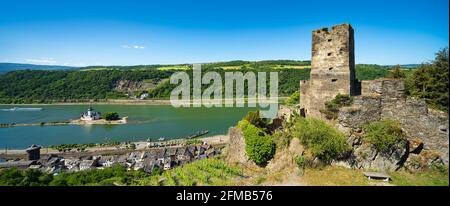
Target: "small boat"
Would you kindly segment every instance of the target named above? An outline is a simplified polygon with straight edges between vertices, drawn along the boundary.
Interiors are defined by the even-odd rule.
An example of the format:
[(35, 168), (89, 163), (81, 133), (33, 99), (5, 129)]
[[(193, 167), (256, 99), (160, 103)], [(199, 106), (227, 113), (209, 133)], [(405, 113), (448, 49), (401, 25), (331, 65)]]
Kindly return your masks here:
[(25, 108), (15, 107), (11, 107), (13, 108), (5, 109), (1, 109), (0, 111), (40, 111), (44, 109), (42, 108)]
[(165, 138), (162, 138), (162, 137), (157, 140), (159, 141), (165, 141)]

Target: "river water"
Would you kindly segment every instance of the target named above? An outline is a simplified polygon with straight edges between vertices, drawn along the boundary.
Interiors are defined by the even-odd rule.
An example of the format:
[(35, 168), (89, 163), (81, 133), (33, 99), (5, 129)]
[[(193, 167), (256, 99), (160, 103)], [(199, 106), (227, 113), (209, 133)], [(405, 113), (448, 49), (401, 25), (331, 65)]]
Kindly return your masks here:
[[(25, 148), (32, 144), (36, 144), (45, 146), (61, 144), (78, 143), (93, 143), (122, 141), (156, 140), (162, 137), (167, 139), (180, 138), (188, 136), (202, 130), (210, 130), (208, 136), (227, 133), (228, 128), (236, 124), (248, 111), (255, 110), (255, 108), (175, 108), (169, 105), (96, 105), (92, 107), (96, 110), (103, 113), (108, 112), (118, 112), (121, 117), (128, 116), (128, 124), (122, 125), (76, 125), (54, 126), (20, 126), (16, 127), (0, 128), (0, 150), (7, 147), (18, 149)], [(71, 120), (79, 118), (80, 114), (88, 109), (90, 105), (48, 105), (40, 106), (16, 106), (19, 107), (39, 107), (44, 109), (40, 111), (6, 111), (0, 110), (0, 123), (34, 123)], [(0, 105), (0, 109), (7, 109), (15, 106), (7, 105)]]

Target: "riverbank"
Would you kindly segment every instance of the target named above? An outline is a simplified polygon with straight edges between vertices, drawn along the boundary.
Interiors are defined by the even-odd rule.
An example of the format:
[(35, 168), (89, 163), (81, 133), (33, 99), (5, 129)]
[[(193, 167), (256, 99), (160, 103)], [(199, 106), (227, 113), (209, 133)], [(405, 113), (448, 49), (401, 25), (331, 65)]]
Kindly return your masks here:
[[(119, 99), (109, 99), (105, 100), (76, 100), (65, 102), (56, 101), (49, 103), (42, 103), (20, 104), (0, 104), (0, 105), (25, 105), (23, 106), (30, 105), (170, 105), (172, 104), (170, 99), (155, 99), (141, 100)], [(242, 99), (231, 99), (211, 100), (207, 102), (213, 103), (217, 103), (217, 102), (225, 104), (230, 103), (237, 101), (252, 102), (252, 101), (262, 103), (276, 103), (272, 100), (262, 100), (260, 101), (254, 98), (251, 99), (247, 98)], [(185, 103), (196, 104), (196, 102), (178, 100), (177, 103)], [(289, 97), (278, 97), (279, 104)]]
[[(119, 145), (111, 146), (99, 146), (89, 147), (82, 151), (71, 151), (67, 152), (59, 151), (57, 149), (46, 147), (41, 148), (41, 154), (73, 155), (85, 155), (87, 154), (96, 155), (127, 152), (131, 150), (142, 150), (149, 149), (152, 144), (154, 148), (155, 147), (175, 147), (179, 146), (188, 141), (193, 140), (198, 140), (207, 144), (212, 145), (218, 146), (227, 144), (229, 141), (229, 135), (215, 135), (215, 136), (195, 138), (196, 139), (176, 139), (164, 141), (139, 141), (123, 143)], [(26, 155), (26, 149), (18, 149), (8, 150), (2, 149), (0, 152), (0, 158), (18, 158), (22, 157)], [(134, 145), (135, 149), (130, 149), (130, 145)]]

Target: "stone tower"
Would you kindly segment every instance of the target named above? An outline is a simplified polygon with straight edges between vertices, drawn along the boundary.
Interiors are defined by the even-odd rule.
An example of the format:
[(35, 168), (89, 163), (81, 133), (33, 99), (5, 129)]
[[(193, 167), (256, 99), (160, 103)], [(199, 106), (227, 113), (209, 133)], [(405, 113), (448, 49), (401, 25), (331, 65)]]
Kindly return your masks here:
[(353, 28), (348, 24), (340, 24), (332, 27), (331, 31), (327, 28), (323, 28), (312, 32), (312, 57), (310, 79), (301, 81), (300, 84), (300, 102), (301, 114), (305, 116), (310, 116), (323, 117), (319, 111), (325, 107), (324, 103), (334, 98), (338, 94), (358, 95), (358, 90), (356, 82), (355, 73), (354, 48), (354, 35)]

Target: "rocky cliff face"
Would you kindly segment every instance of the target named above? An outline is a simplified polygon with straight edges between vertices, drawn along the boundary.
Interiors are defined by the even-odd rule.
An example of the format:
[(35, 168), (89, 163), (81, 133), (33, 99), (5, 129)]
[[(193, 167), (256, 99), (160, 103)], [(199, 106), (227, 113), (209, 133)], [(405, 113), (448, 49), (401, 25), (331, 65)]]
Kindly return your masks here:
[(345, 156), (334, 162), (333, 164), (347, 167), (351, 168), (364, 169), (369, 169), (387, 171), (394, 171), (399, 169), (403, 167), (408, 157), (409, 151), (409, 145), (408, 141), (404, 140), (399, 142), (387, 152), (378, 152), (372, 145), (368, 143), (363, 140), (363, 135), (362, 131), (356, 132), (353, 130), (348, 139), (348, 144), (352, 146), (353, 150)]
[(247, 164), (251, 162), (246, 154), (245, 149), (245, 141), (244, 136), (240, 128), (232, 127), (234, 128), (230, 128), (228, 133), (229, 137), (229, 142), (228, 146), (229, 146), (227, 151), (226, 160), (231, 163), (236, 163)]
[(117, 91), (128, 93), (134, 92), (138, 91), (142, 89), (143, 83), (142, 81), (136, 81), (124, 80), (120, 80), (116, 82), (115, 87), (114, 89)]
[[(349, 136), (349, 143), (353, 146), (354, 152), (348, 156), (348, 160), (340, 161), (336, 164), (343, 164), (351, 167), (390, 170), (396, 170), (402, 167), (410, 169), (418, 169), (442, 162), (447, 165), (449, 160), (449, 130), (448, 125), (449, 121), (447, 113), (431, 110), (427, 106), (423, 100), (407, 97), (404, 92), (404, 82), (401, 80), (385, 79), (368, 82), (363, 82), (362, 87), (363, 95), (354, 97), (354, 102), (352, 106), (340, 109), (337, 127)], [(390, 152), (383, 154), (379, 154), (369, 145), (363, 142), (361, 138), (362, 134), (361, 126), (371, 122), (380, 120), (386, 118), (397, 120), (400, 122), (407, 137), (407, 141), (399, 143), (398, 147)]]

